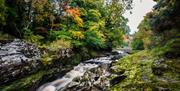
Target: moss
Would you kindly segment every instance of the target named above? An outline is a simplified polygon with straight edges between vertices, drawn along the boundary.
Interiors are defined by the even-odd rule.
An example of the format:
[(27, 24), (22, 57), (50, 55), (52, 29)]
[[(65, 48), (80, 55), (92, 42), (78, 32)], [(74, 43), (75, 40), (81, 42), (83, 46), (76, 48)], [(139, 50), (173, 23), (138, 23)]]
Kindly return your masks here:
[(42, 72), (39, 72), (36, 74), (31, 75), (27, 77), (23, 78), (19, 80), (13, 81), (15, 82), (10, 83), (10, 85), (5, 85), (0, 88), (1, 90), (2, 91), (11, 91), (15, 90), (22, 91), (26, 91), (27, 89), (28, 88), (34, 84), (41, 79), (44, 74), (45, 76), (45, 71), (40, 71)]
[(180, 60), (178, 59), (170, 59), (164, 58), (164, 57), (160, 55), (164, 53), (167, 51), (163, 48), (157, 48), (151, 51), (149, 50), (146, 50), (127, 56), (118, 61), (117, 63), (113, 64), (115, 73), (119, 73), (123, 70), (124, 71), (126, 71), (120, 75), (126, 75), (127, 77), (123, 80), (117, 84), (111, 86), (111, 91), (153, 91), (161, 89), (165, 89), (169, 91), (179, 91), (180, 89), (180, 83), (179, 85), (180, 79), (180, 72), (178, 71), (180, 63)]
[(59, 71), (55, 68), (52, 68), (54, 69), (40, 71), (34, 74), (28, 76), (21, 79), (19, 79), (10, 83), (4, 84), (6, 85), (2, 85), (0, 88), (0, 91), (28, 91), (28, 89), (33, 88), (31, 87), (36, 86), (40, 84), (38, 83), (42, 81), (44, 77), (49, 78), (47, 77), (51, 78), (52, 76), (53, 75), (59, 73), (56, 71)]
[(53, 55), (47, 54), (49, 53), (45, 53), (41, 56), (41, 60), (40, 61), (44, 64), (42, 65), (48, 66), (46, 65), (50, 65), (54, 62), (52, 61), (55, 61), (55, 57), (53, 60)]

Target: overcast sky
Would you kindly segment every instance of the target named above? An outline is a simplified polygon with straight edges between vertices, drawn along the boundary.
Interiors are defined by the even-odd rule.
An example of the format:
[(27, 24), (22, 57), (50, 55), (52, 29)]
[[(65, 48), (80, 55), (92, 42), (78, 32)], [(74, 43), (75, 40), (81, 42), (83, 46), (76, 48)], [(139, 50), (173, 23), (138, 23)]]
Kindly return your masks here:
[(154, 0), (134, 0), (133, 3), (133, 7), (132, 11), (131, 9), (132, 13), (131, 15), (129, 11), (128, 11), (123, 15), (127, 18), (128, 18), (129, 21), (128, 24), (129, 25), (131, 30), (130, 34), (134, 33), (134, 32), (139, 30), (137, 28), (139, 24), (143, 19), (143, 16), (147, 15), (145, 14), (151, 11), (153, 7), (156, 3), (152, 1)]

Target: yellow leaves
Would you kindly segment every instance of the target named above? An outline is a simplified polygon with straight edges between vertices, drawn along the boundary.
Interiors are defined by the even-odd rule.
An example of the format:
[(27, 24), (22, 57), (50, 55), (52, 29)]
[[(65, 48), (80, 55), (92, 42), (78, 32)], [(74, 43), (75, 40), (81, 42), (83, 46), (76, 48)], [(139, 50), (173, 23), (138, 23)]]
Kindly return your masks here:
[(99, 27), (97, 23), (93, 23), (89, 28), (88, 30), (91, 31), (100, 29), (99, 28)]
[(89, 31), (98, 30), (98, 31), (104, 28), (105, 26), (105, 20), (103, 19), (101, 20), (100, 20), (97, 22), (89, 22), (89, 30), (88, 28)]
[(79, 17), (79, 16), (75, 16), (73, 17), (75, 24), (76, 22), (79, 27), (83, 27), (83, 22), (82, 18)]
[(99, 21), (99, 26), (100, 28), (104, 28), (105, 26), (105, 20), (103, 19)]
[(79, 40), (84, 39), (84, 35), (82, 31), (72, 31), (72, 34), (73, 38), (74, 38)]
[(76, 8), (68, 8), (66, 11), (66, 13), (72, 17), (75, 23), (78, 23), (76, 24), (80, 27), (83, 27), (83, 19), (79, 17), (81, 16), (80, 11), (80, 10)]
[(102, 40), (104, 43), (106, 41), (106, 37), (102, 32), (98, 31), (97, 33), (97, 37), (98, 35)]

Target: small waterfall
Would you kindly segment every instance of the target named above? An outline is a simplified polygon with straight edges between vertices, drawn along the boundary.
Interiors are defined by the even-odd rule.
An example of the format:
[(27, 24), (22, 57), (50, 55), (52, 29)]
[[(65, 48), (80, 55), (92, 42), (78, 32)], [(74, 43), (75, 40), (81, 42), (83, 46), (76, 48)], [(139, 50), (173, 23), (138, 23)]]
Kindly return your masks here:
[[(37, 91), (61, 91), (65, 90), (66, 87), (75, 79), (84, 75), (85, 73), (86, 72), (94, 68), (96, 68), (100, 66), (111, 64), (114, 59), (112, 58), (117, 57), (117, 55), (110, 55), (111, 56), (97, 58), (88, 60), (86, 61), (81, 63), (73, 68), (74, 69), (64, 75), (63, 77), (56, 80), (52, 82), (48, 83), (45, 84), (40, 87)], [(118, 55), (123, 55), (126, 53), (120, 51), (116, 53), (120, 53)]]

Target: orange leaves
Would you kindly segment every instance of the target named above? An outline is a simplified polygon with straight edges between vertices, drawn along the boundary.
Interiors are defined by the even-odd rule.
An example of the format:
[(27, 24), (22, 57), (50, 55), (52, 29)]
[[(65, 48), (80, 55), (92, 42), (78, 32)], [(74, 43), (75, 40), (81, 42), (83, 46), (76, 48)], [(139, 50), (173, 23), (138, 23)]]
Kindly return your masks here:
[(67, 8), (66, 11), (66, 13), (72, 17), (75, 23), (78, 23), (76, 24), (80, 27), (83, 27), (83, 19), (79, 16), (81, 16), (79, 9), (75, 8)]
[(80, 16), (80, 12), (79, 9), (75, 8), (70, 8), (66, 9), (66, 12), (70, 15), (74, 17), (75, 16)]

